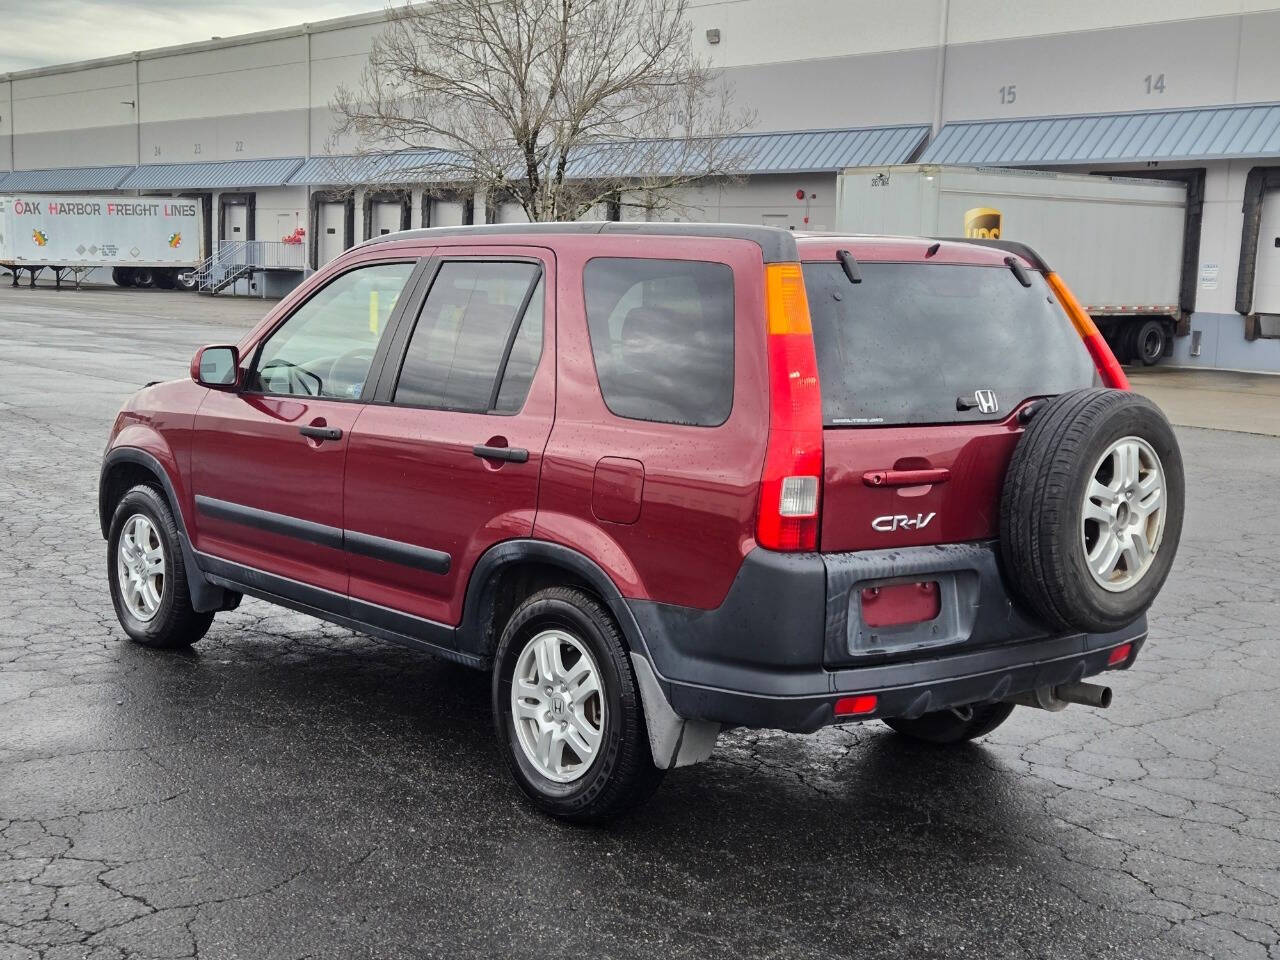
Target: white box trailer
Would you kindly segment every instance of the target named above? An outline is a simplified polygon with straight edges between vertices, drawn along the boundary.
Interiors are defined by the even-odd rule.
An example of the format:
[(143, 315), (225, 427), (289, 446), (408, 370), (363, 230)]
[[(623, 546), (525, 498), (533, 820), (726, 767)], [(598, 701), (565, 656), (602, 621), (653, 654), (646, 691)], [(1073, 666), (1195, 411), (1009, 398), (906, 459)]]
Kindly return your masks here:
[(1152, 363), (1169, 351), (1179, 318), (1187, 199), (1184, 182), (1009, 169), (919, 165), (850, 168), (837, 178), (837, 230), (849, 232), (936, 237), (1002, 239), (1030, 244), (1066, 282), (1096, 321), (1122, 360)]
[(14, 194), (0, 196), (0, 265), (11, 270), (15, 287), (22, 269), (29, 272), (32, 286), (42, 269), (52, 269), (59, 287), (64, 274), (70, 273), (77, 282), (91, 269), (108, 268), (119, 285), (191, 286), (186, 275), (204, 260), (202, 247), (203, 227), (201, 204), (189, 198)]

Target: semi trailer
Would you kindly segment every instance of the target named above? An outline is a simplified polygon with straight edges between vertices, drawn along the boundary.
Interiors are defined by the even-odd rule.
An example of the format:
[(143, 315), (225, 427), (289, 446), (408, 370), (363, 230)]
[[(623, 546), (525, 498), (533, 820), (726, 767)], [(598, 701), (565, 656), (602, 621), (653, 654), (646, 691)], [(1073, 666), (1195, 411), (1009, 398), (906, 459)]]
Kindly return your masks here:
[(68, 274), (78, 284), (91, 270), (109, 270), (113, 281), (121, 286), (194, 287), (193, 270), (204, 260), (202, 211), (199, 202), (190, 198), (15, 194), (0, 196), (0, 265), (11, 271), (14, 287), (25, 270), (33, 287), (41, 271), (50, 270), (58, 286)]
[(1172, 340), (1191, 311), (1184, 274), (1189, 269), (1194, 280), (1194, 254), (1188, 257), (1187, 184), (1177, 181), (1009, 169), (923, 165), (846, 168), (837, 178), (836, 229), (851, 232), (1020, 241), (1031, 246), (1069, 283), (1122, 362), (1153, 364), (1172, 351)]

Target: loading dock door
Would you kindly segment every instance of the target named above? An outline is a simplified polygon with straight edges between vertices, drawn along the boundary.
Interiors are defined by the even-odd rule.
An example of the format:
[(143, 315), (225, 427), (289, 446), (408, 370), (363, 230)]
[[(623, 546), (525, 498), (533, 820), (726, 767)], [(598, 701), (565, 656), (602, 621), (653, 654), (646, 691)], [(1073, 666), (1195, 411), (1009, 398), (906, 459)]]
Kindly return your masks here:
[(318, 229), (317, 266), (322, 265), (336, 258), (346, 249), (346, 227), (347, 205), (341, 202), (325, 202), (318, 205)]
[(370, 236), (374, 237), (396, 232), (401, 229), (403, 205), (398, 202), (377, 201), (371, 205), (371, 227)]
[(1253, 308), (1254, 313), (1280, 314), (1280, 191), (1273, 190), (1266, 193), (1263, 198), (1256, 266)]
[(465, 219), (464, 202), (457, 200), (433, 199), (430, 206), (430, 226), (435, 227), (460, 226), (464, 225)]
[(225, 220), (224, 227), (227, 234), (222, 239), (235, 241), (248, 239), (247, 227), (248, 209), (247, 205), (242, 203), (230, 203), (225, 208)]

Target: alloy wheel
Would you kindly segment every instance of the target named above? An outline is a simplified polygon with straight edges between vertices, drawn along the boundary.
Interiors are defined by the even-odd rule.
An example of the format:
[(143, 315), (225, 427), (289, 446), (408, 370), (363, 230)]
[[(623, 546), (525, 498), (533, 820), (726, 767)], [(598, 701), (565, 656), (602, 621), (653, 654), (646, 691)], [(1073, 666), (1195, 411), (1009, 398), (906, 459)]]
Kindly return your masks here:
[(582, 642), (565, 630), (554, 628), (540, 631), (527, 642), (516, 660), (511, 689), (511, 708), (517, 740), (525, 756), (542, 776), (556, 783), (570, 783), (582, 777), (596, 761), (604, 741), (605, 708), (599, 669), (593, 656)]
[(164, 582), (164, 547), (157, 530), (149, 518), (142, 514), (134, 514), (123, 525), (117, 547), (117, 586), (126, 609), (137, 620), (147, 622), (154, 618), (159, 610), (163, 596)]
[(1159, 548), (1165, 525), (1166, 482), (1163, 468), (1153, 447), (1140, 437), (1126, 436), (1112, 443), (1098, 460), (1091, 475), (1084, 500), (1081, 533), (1087, 564), (1095, 582), (1108, 591), (1123, 592), (1138, 582), (1150, 567)]

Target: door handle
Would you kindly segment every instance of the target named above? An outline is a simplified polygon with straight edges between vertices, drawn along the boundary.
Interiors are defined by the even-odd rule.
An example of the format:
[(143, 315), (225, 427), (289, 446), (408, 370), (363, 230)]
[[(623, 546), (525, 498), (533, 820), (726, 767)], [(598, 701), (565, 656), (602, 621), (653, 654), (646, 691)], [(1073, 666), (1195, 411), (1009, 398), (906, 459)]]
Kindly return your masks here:
[(529, 458), (528, 449), (512, 447), (502, 447), (479, 444), (473, 447), (473, 454), (478, 457), (489, 460), (497, 460), (518, 463), (526, 463)]
[(893, 487), (927, 485), (943, 483), (950, 479), (950, 470), (945, 468), (903, 470), (889, 469), (869, 471), (863, 474), (863, 481), (868, 487)]
[(298, 431), (303, 435), (307, 437), (319, 440), (339, 440), (342, 436), (342, 428), (322, 426), (301, 426)]

